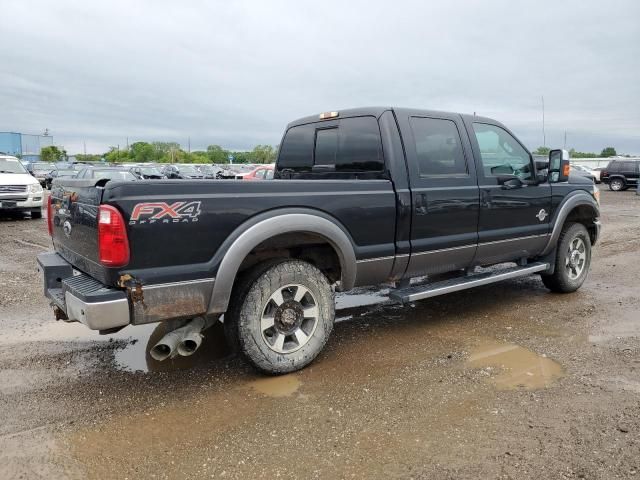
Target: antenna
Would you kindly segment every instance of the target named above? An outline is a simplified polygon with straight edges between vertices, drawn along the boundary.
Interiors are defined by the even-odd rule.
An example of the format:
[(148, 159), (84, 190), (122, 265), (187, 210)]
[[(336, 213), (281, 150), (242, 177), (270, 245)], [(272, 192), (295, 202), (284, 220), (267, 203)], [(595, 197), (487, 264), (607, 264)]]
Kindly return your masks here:
[(545, 111), (544, 96), (542, 96), (542, 122), (543, 142), (543, 146), (546, 147), (546, 141), (545, 122)]

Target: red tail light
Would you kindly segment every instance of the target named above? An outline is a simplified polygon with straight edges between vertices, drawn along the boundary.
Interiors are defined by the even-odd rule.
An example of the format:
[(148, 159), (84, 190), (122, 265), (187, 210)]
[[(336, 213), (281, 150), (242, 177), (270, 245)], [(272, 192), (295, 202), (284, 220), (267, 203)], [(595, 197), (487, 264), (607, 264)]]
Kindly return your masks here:
[(49, 195), (47, 201), (47, 222), (48, 232), (50, 236), (53, 236), (53, 225), (55, 212), (54, 211), (52, 201), (52, 197), (53, 196)]
[(128, 240), (125, 221), (119, 211), (112, 206), (106, 205), (100, 205), (98, 213), (98, 238), (99, 262), (108, 267), (120, 267), (128, 264), (130, 256)]

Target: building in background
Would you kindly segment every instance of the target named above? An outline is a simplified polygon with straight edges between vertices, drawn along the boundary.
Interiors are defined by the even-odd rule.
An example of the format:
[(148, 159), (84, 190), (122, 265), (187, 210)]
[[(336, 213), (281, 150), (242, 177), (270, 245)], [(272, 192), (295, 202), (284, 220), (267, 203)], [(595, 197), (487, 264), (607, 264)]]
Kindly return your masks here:
[(16, 156), (26, 161), (39, 161), (41, 149), (45, 147), (53, 145), (53, 137), (49, 135), (34, 135), (11, 132), (0, 132), (0, 153)]

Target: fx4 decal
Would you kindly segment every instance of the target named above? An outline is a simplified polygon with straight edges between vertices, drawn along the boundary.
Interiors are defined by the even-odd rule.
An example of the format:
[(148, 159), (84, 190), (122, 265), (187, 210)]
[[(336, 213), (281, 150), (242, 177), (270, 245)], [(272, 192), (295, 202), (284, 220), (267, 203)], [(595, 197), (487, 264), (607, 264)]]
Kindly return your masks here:
[(201, 211), (201, 201), (193, 201), (191, 202), (175, 202), (170, 204), (165, 202), (151, 202), (139, 203), (134, 206), (129, 222), (130, 225), (142, 224), (147, 223), (151, 224), (156, 223), (172, 223), (197, 222)]

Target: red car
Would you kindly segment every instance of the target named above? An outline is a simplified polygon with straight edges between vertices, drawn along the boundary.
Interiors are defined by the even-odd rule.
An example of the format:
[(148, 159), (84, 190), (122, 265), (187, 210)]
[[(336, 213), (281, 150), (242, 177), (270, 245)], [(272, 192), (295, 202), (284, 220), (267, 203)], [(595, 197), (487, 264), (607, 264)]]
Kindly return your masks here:
[(262, 165), (257, 167), (251, 171), (247, 173), (239, 175), (235, 178), (246, 180), (266, 180), (273, 179), (274, 171), (274, 167), (273, 163), (268, 165)]

